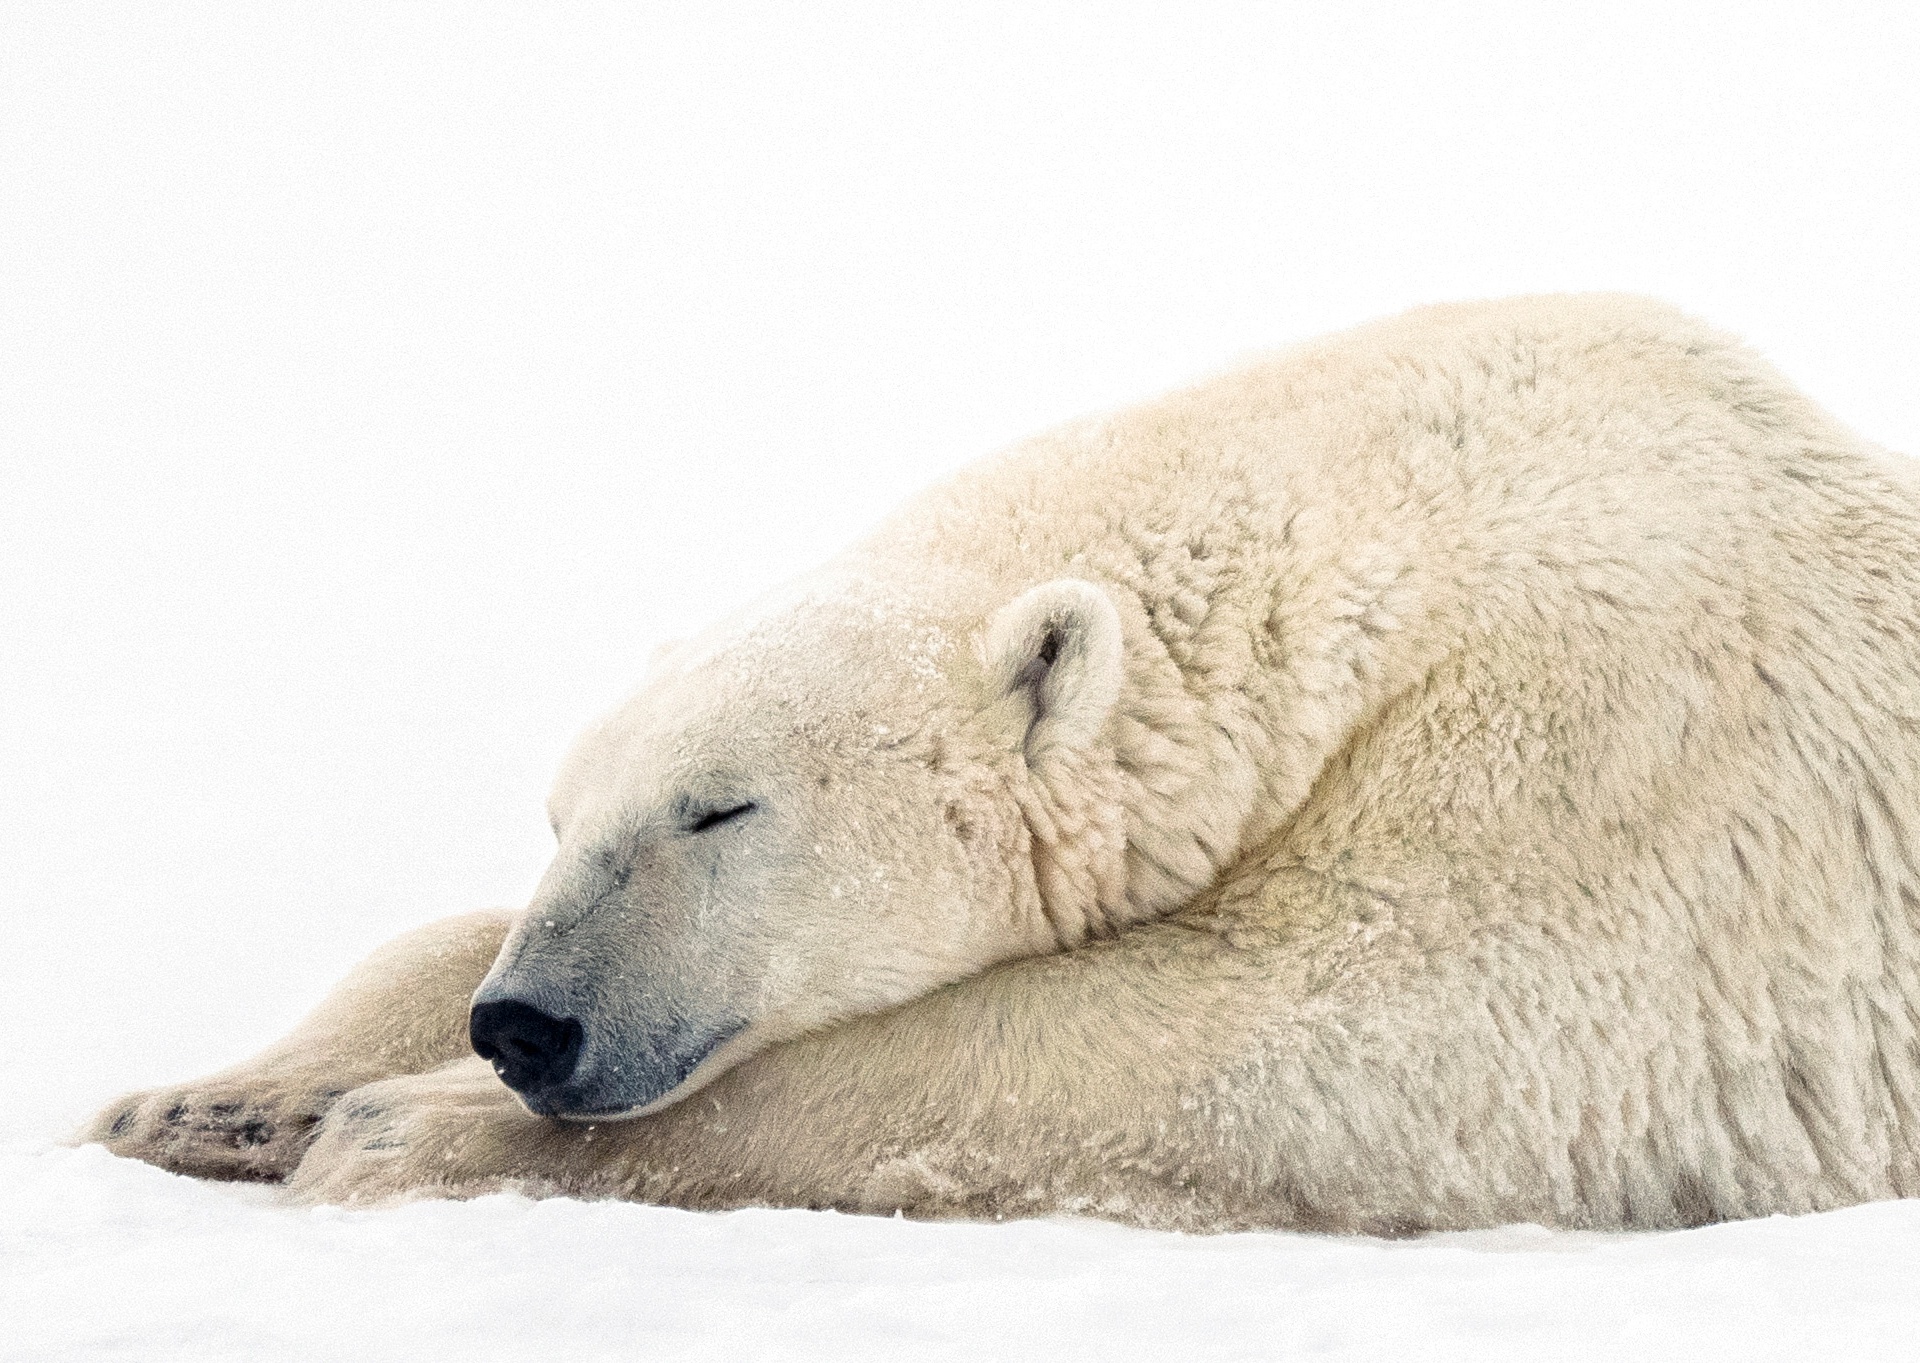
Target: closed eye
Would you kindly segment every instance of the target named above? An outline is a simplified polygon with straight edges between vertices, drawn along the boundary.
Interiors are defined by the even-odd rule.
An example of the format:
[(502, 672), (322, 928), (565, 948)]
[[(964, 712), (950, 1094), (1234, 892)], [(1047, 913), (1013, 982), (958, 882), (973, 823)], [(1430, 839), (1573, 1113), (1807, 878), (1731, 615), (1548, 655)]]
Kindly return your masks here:
[(709, 810), (693, 818), (686, 826), (686, 831), (690, 833), (700, 833), (737, 819), (753, 811), (756, 807), (755, 803), (749, 801), (735, 806)]

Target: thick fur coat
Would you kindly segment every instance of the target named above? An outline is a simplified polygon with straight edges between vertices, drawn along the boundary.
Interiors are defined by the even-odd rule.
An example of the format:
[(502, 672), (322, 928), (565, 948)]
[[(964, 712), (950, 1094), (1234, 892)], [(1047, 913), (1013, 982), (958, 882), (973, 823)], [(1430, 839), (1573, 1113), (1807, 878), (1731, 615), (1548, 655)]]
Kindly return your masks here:
[[(923, 497), (851, 554), (756, 613), (675, 651), (643, 694), (584, 738), (555, 792), (556, 866), (524, 915), (455, 919), (392, 945), (280, 1048), (220, 1076), (114, 1104), (90, 1132), (119, 1150), (195, 1172), (289, 1178), (307, 1197), (352, 1200), (516, 1187), (717, 1207), (753, 1203), (995, 1217), (1075, 1211), (1180, 1228), (1278, 1226), (1395, 1232), (1523, 1221), (1582, 1227), (1670, 1226), (1920, 1194), (1920, 506), (1894, 461), (1862, 445), (1741, 345), (1655, 303), (1598, 295), (1431, 308), (1298, 348), (1168, 398), (1029, 442)], [(458, 1057), (474, 988), (480, 1001), (562, 1021), (575, 1051), (560, 1078)]]

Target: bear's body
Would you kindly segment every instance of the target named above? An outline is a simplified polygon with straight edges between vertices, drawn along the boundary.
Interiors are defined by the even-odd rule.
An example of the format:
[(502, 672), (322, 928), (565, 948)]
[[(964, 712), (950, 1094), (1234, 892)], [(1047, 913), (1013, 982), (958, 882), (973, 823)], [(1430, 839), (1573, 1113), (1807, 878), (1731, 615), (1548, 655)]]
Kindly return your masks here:
[[(929, 494), (781, 604), (679, 650), (647, 693), (584, 740), (554, 802), (562, 854), (527, 915), (455, 920), (388, 948), (282, 1047), (230, 1073), (109, 1108), (93, 1133), (116, 1148), (191, 1171), (291, 1178), (308, 1196), (349, 1199), (518, 1187), (714, 1206), (759, 1203), (994, 1217), (1080, 1210), (1159, 1226), (1403, 1230), (1523, 1221), (1597, 1227), (1676, 1225), (1920, 1194), (1920, 504), (1899, 475), (1739, 346), (1664, 307), (1603, 295), (1433, 308), (1317, 343), (1158, 402), (1029, 443)], [(566, 1067), (515, 1070), (516, 1015), (574, 1026)], [(467, 1001), (480, 978), (503, 1032), (474, 1015), (475, 1038), (535, 1110), (589, 1121), (533, 1116), (483, 1063), (459, 1059)]]

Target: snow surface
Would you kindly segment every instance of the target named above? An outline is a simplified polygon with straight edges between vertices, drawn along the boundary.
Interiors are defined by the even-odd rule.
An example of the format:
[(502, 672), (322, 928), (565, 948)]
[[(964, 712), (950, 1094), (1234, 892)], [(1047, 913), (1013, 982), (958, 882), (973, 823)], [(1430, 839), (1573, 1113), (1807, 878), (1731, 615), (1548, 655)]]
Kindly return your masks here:
[(1569, 287), (1659, 293), (1747, 336), (1869, 438), (1920, 452), (1920, 11), (1908, 4), (990, 5), (161, 5), (0, 2), (0, 1094), (0, 1358), (1041, 1357), (1909, 1358), (1920, 1355), (1919, 1207), (1905, 1203), (1663, 1236), (1589, 1237), (1522, 1229), (1394, 1243), (1273, 1235), (1188, 1239), (1075, 1222), (951, 1227), (773, 1211), (706, 1217), (647, 1207), (491, 1200), (356, 1214), (286, 1208), (271, 1190), (200, 1185), (54, 1142), (114, 1093), (223, 1066), (272, 1039), (373, 945), (428, 917), (525, 898), (545, 858), (544, 785), (571, 734), (637, 680), (651, 649), (834, 551), (911, 492), (977, 454), (1070, 416), (1154, 392), (1254, 351), (1425, 301)]
[(1055, 1359), (1284, 1358), (1824, 1360), (1912, 1358), (1920, 1343), (1911, 1279), (1920, 1244), (1920, 1209), (1909, 1203), (1871, 1205), (1818, 1217), (1731, 1224), (1671, 1235), (1566, 1234), (1525, 1227), (1397, 1242), (1293, 1235), (1178, 1236), (1065, 1219), (1012, 1225), (949, 1225), (780, 1210), (703, 1214), (635, 1205), (493, 1197), (469, 1203), (419, 1202), (385, 1211), (288, 1210), (263, 1190), (196, 1183), (105, 1155), (105, 1151), (0, 1147), (8, 1358), (177, 1360), (432, 1357), (468, 1359)]

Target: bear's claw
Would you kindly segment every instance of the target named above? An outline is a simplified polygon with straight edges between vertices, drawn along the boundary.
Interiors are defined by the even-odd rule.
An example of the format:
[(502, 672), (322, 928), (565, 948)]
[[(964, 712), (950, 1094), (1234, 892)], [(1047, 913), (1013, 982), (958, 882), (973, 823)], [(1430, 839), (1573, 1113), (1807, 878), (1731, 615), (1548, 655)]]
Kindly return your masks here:
[(113, 1103), (79, 1134), (82, 1141), (97, 1141), (117, 1155), (138, 1159), (178, 1173), (222, 1180), (283, 1181), (300, 1162), (334, 1093), (312, 1092), (265, 1083), (203, 1081), (199, 1086), (152, 1091)]

